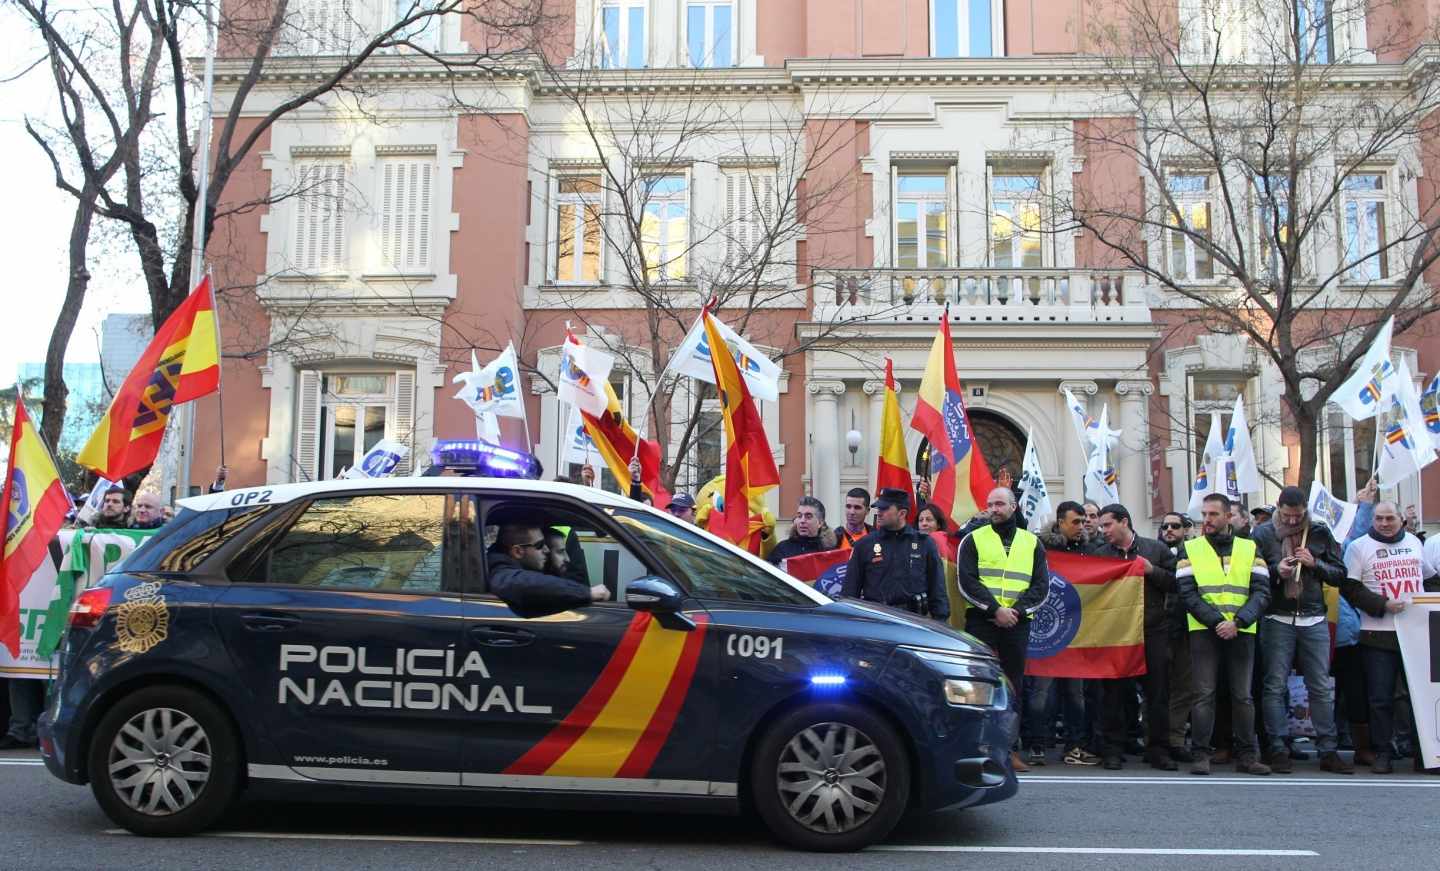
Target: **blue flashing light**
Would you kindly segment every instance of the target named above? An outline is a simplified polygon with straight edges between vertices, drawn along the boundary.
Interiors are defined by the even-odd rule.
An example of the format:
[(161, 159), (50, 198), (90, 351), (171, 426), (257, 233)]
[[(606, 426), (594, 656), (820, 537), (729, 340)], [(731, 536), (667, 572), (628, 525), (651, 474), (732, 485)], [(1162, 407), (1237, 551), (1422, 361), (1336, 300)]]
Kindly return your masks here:
[(543, 474), (543, 467), (539, 460), (531, 454), (502, 447), (478, 440), (437, 440), (431, 450), (432, 462), (437, 466), (453, 470), (469, 472), (482, 477), (511, 478), (538, 480)]
[(844, 675), (830, 674), (817, 674), (810, 677), (810, 682), (812, 686), (819, 687), (840, 687), (846, 684), (847, 679)]

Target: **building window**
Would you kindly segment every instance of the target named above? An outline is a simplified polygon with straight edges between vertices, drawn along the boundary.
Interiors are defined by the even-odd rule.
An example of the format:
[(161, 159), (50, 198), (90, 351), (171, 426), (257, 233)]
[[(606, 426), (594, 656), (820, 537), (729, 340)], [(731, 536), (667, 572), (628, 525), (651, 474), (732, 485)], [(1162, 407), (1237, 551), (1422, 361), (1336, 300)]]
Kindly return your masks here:
[(1177, 209), (1168, 222), (1166, 251), (1169, 259), (1168, 266), (1169, 273), (1174, 280), (1209, 280), (1214, 278), (1213, 262), (1209, 250), (1204, 243), (1212, 239), (1212, 200), (1210, 175), (1201, 173), (1172, 173), (1166, 177), (1167, 190)]
[(991, 169), (989, 186), (991, 266), (999, 268), (1042, 268), (1045, 264), (1043, 237), (1043, 174), (1038, 171), (1014, 171)]
[[(1257, 236), (1259, 256), (1259, 271), (1273, 280), (1283, 280), (1285, 269), (1283, 255), (1290, 239), (1291, 199), (1288, 179), (1280, 176), (1259, 176), (1254, 179), (1254, 187), (1257, 204)], [(1303, 262), (1290, 263), (1291, 276), (1303, 275)]]
[(423, 274), (430, 268), (430, 262), (433, 161), (427, 158), (381, 158), (379, 162), (380, 202), (379, 271)]
[(301, 272), (314, 275), (346, 274), (347, 229), (345, 219), (345, 199), (348, 164), (337, 160), (307, 160), (295, 162), (297, 185), (293, 198), (295, 216), (292, 253), (293, 268)]
[(1378, 281), (1389, 277), (1385, 205), (1387, 196), (1384, 172), (1362, 172), (1353, 174), (1343, 179), (1341, 203), (1345, 249), (1344, 257), (1348, 280), (1356, 282)]
[(1204, 452), (1210, 434), (1212, 413), (1220, 412), (1220, 424), (1225, 430), (1229, 428), (1236, 398), (1243, 394), (1248, 379), (1237, 377), (1220, 374), (1205, 373), (1189, 375), (1188, 399), (1191, 440), (1189, 477), (1193, 481), (1204, 460)]
[(694, 459), (694, 487), (697, 491), (714, 478), (724, 472), (724, 429), (722, 415), (716, 402), (706, 402), (706, 409), (700, 413), (695, 432)]
[(951, 192), (948, 173), (938, 172), (928, 173), (908, 172), (898, 173), (895, 183), (895, 264), (901, 268), (936, 268), (948, 266)]
[(601, 48), (601, 67), (608, 69), (633, 68), (645, 68), (646, 62), (648, 0), (601, 0), (599, 41)]
[(352, 9), (351, 0), (302, 0), (289, 8), (294, 11), (287, 20), (280, 42), (285, 54), (302, 55), (342, 55), (351, 53), (356, 23)]
[(709, 68), (730, 67), (735, 65), (735, 5), (733, 0), (686, 0), (684, 21), (686, 52), (689, 65), (696, 68)]
[(689, 193), (687, 176), (682, 174), (648, 176), (644, 181), (644, 200), (641, 223), (641, 233), (647, 279), (651, 281), (677, 281), (686, 279), (689, 244)]
[[(295, 439), (294, 468), (287, 471), (293, 480), (335, 479), (344, 469), (355, 465), (383, 437), (409, 444), (414, 419), (415, 374), (413, 370), (387, 371), (326, 371), (303, 368), (297, 375), (298, 394), (294, 433)], [(407, 456), (396, 469), (395, 476), (408, 474), (412, 463)]]
[(936, 57), (994, 57), (1003, 55), (1003, 0), (930, 0), (931, 56)]
[(1328, 64), (1333, 56), (1331, 13), (1332, 0), (1294, 0), (1297, 43), (1296, 56), (1301, 63), (1318, 64)]
[(1328, 411), (1320, 453), (1325, 463), (1324, 476), (1329, 490), (1338, 498), (1350, 501), (1369, 479), (1375, 466), (1376, 418), (1355, 421), (1338, 408)]
[(598, 175), (562, 176), (557, 180), (555, 216), (555, 253), (552, 266), (554, 280), (558, 283), (596, 283), (600, 281), (602, 236), (601, 209), (602, 186)]
[(726, 264), (733, 269), (744, 269), (762, 252), (771, 233), (777, 202), (776, 174), (773, 170), (745, 169), (725, 171)]
[[(421, 18), (395, 34), (396, 40), (406, 40), (417, 50), (435, 52), (440, 50), (442, 21), (442, 15), (429, 15)], [(433, 0), (395, 0), (395, 23), (419, 14), (434, 6)]]

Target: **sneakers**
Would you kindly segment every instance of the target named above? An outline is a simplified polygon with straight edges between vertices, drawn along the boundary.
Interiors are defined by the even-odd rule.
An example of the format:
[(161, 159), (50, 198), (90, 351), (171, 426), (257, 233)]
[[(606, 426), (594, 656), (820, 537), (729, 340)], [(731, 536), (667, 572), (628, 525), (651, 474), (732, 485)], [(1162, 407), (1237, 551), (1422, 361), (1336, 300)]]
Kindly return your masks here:
[(1272, 753), (1270, 759), (1270, 769), (1277, 774), (1288, 774), (1293, 773), (1293, 766), (1291, 754), (1288, 750), (1282, 749)]
[(1211, 762), (1210, 758), (1206, 753), (1197, 751), (1193, 755), (1193, 759), (1189, 772), (1193, 775), (1209, 776), (1211, 772)]
[(1235, 770), (1239, 773), (1246, 773), (1258, 776), (1267, 776), (1271, 774), (1272, 770), (1270, 766), (1260, 762), (1255, 756), (1248, 754), (1238, 757), (1235, 766)]
[(1391, 754), (1387, 749), (1374, 753), (1374, 761), (1371, 768), (1373, 774), (1393, 774), (1394, 768)]
[(1045, 766), (1047, 762), (1045, 751), (1042, 747), (1037, 745), (1029, 748), (1026, 760), (1029, 766)]
[(1122, 770), (1124, 766), (1122, 757), (1117, 755), (1106, 755), (1103, 760), (1103, 767), (1107, 770)]
[(1147, 750), (1146, 759), (1151, 767), (1163, 771), (1174, 771), (1178, 770), (1178, 766), (1167, 749), (1160, 747), (1155, 747)]
[(1168, 752), (1171, 759), (1178, 763), (1190, 763), (1194, 761), (1194, 755), (1188, 750), (1182, 747), (1175, 747), (1173, 746), (1168, 748)]
[(1030, 771), (1030, 767), (1020, 758), (1018, 752), (1012, 751), (1011, 756), (1011, 762), (1013, 771), (1017, 773), (1024, 773)]
[(1094, 754), (1089, 752), (1078, 746), (1074, 746), (1065, 755), (1063, 759), (1065, 765), (1094, 766), (1100, 764), (1101, 758)]
[(1356, 772), (1353, 765), (1342, 757), (1336, 752), (1321, 753), (1320, 764), (1320, 770), (1337, 774), (1352, 775)]

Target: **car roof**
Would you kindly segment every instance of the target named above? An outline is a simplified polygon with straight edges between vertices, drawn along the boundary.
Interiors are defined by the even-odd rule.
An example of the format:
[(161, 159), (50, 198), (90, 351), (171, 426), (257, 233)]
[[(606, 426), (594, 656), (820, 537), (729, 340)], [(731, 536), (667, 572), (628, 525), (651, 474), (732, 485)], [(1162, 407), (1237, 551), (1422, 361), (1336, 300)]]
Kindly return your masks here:
[(341, 494), (352, 491), (419, 490), (446, 491), (469, 490), (494, 492), (511, 490), (519, 493), (565, 495), (599, 505), (636, 507), (638, 503), (616, 494), (586, 485), (526, 479), (427, 476), (416, 477), (340, 479), (252, 487), (188, 497), (178, 501), (179, 507), (200, 512), (259, 504), (284, 504), (319, 494)]

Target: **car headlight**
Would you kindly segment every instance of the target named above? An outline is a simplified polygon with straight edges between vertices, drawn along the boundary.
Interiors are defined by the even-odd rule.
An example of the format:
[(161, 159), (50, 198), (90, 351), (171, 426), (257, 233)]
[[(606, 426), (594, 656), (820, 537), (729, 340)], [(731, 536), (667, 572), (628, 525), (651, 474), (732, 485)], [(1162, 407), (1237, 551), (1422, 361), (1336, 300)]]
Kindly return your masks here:
[(946, 701), (953, 705), (960, 705), (974, 707), (997, 708), (1006, 706), (1008, 702), (1003, 686), (985, 681), (953, 678), (945, 678), (943, 685)]

